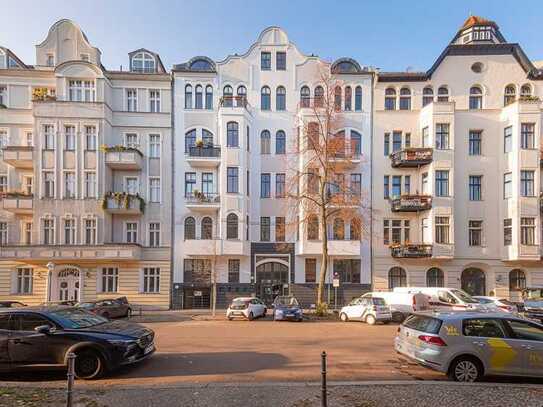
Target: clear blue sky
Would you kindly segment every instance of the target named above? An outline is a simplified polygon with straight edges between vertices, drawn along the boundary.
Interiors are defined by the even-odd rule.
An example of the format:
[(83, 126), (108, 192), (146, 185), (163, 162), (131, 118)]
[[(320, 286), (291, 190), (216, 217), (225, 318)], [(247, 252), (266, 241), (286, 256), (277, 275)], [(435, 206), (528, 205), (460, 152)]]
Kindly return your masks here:
[(377, 1), (347, 0), (186, 0), (182, 1), (150, 0), (1, 0), (0, 15), (2, 22), (0, 45), (10, 48), (28, 64), (35, 63), (34, 45), (42, 41), (53, 23), (62, 18), (71, 18), (81, 26), (92, 44), (101, 49), (105, 66), (110, 69), (118, 69), (120, 65), (127, 66), (127, 52), (144, 47), (159, 53), (168, 70), (175, 63), (184, 62), (193, 56), (204, 55), (219, 60), (232, 53), (244, 53), (266, 26), (277, 25), (285, 29), (291, 40), (306, 54), (313, 53), (329, 60), (344, 56), (353, 57), (362, 64), (375, 66), (387, 70), (404, 70), (409, 66), (418, 70), (428, 69), (470, 13), (495, 20), (508, 42), (519, 42), (531, 60), (543, 60), (543, 0), (506, 1), (384, 0)]

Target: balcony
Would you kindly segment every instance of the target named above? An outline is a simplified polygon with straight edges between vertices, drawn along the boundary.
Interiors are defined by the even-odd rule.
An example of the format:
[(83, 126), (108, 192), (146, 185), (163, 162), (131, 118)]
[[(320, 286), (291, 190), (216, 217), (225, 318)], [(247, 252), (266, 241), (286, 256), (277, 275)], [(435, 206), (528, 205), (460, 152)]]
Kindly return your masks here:
[(217, 211), (220, 207), (220, 195), (216, 193), (205, 193), (197, 191), (193, 191), (193, 193), (185, 196), (185, 203), (186, 207), (193, 210), (206, 212), (211, 211)]
[(347, 149), (342, 149), (334, 152), (329, 159), (329, 161), (339, 166), (347, 167), (359, 165), (361, 161), (361, 156), (360, 152), (354, 150), (349, 148), (345, 148)]
[(33, 194), (15, 193), (8, 193), (2, 195), (2, 206), (3, 210), (11, 212), (15, 214), (26, 215), (31, 215), (33, 211)]
[(429, 195), (402, 195), (402, 196), (390, 199), (391, 210), (394, 212), (416, 212), (428, 210), (432, 208), (432, 197)]
[(224, 96), (220, 98), (220, 107), (223, 108), (243, 108), (249, 111), (251, 107), (247, 100), (247, 96), (235, 96), (231, 95), (233, 96)]
[(432, 256), (432, 250), (433, 246), (430, 244), (396, 244), (390, 246), (391, 256), (397, 258), (426, 258)]
[(23, 169), (32, 169), (34, 164), (33, 159), (33, 146), (7, 146), (3, 148), (3, 161), (12, 166), (16, 168)]
[(418, 167), (424, 165), (430, 164), (433, 159), (433, 148), (407, 148), (390, 154), (391, 162), (391, 166), (395, 168), (407, 168)]
[(104, 147), (102, 148), (105, 153), (105, 162), (107, 166), (114, 170), (141, 170), (142, 166), (143, 154), (138, 149), (121, 146), (114, 146), (110, 147)]
[(135, 215), (139, 215), (143, 214), (145, 207), (145, 201), (137, 194), (132, 194), (121, 192), (107, 192), (102, 201), (102, 208), (107, 212), (113, 214)]
[[(328, 240), (328, 256), (360, 256), (361, 244), (360, 240)], [(303, 240), (296, 245), (296, 255), (318, 255), (322, 254), (322, 241), (318, 240)]]
[(186, 154), (186, 160), (191, 166), (196, 167), (216, 167), (220, 164), (221, 158), (221, 150), (220, 146), (191, 146)]

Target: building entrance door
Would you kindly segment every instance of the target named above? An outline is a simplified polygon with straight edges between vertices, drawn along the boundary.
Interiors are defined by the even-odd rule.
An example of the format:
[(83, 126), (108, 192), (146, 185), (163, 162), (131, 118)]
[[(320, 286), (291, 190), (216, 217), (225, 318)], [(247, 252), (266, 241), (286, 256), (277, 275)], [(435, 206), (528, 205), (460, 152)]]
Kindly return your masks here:
[(79, 301), (79, 296), (80, 284), (79, 279), (80, 277), (79, 270), (71, 268), (72, 269), (64, 269), (58, 273), (58, 301)]
[(483, 271), (479, 269), (475, 268), (468, 268), (462, 272), (461, 277), (461, 288), (469, 294), (475, 296), (482, 296), (486, 295), (486, 286), (485, 275)]
[(258, 265), (256, 268), (256, 292), (260, 299), (268, 305), (272, 304), (275, 298), (279, 295), (285, 295), (288, 293), (289, 271), (289, 267), (281, 263), (271, 261)]

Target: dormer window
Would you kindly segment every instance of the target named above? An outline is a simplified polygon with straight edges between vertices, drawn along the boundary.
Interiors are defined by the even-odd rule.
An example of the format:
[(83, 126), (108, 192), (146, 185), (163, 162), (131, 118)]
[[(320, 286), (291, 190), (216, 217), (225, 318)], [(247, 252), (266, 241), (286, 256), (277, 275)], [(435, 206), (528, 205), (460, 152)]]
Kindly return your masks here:
[(46, 66), (53, 67), (55, 66), (54, 55), (52, 54), (47, 54), (46, 59)]
[(152, 73), (156, 72), (156, 61), (154, 56), (149, 53), (145, 52), (139, 52), (132, 57), (131, 64), (131, 71), (133, 72), (148, 73)]
[(6, 62), (7, 61), (7, 57), (3, 50), (0, 49), (0, 69), (5, 69), (7, 67)]
[(492, 31), (493, 31), (492, 27), (488, 26), (475, 26), (474, 28), (473, 26), (472, 38), (474, 41), (481, 40), (485, 41), (488, 40), (492, 40)]

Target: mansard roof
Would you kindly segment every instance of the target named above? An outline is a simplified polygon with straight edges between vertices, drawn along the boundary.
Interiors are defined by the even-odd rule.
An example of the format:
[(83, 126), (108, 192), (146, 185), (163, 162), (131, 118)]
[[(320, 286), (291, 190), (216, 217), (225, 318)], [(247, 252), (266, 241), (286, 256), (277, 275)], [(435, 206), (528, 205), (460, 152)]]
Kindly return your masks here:
[(197, 56), (192, 58), (188, 61), (184, 63), (178, 64), (173, 65), (173, 71), (190, 72), (209, 72), (213, 73), (217, 72), (215, 62), (210, 58), (206, 56)]
[(367, 67), (363, 69), (357, 61), (351, 58), (345, 57), (340, 58), (333, 62), (331, 69), (332, 73), (337, 74), (349, 74), (366, 73), (368, 72)]
[(134, 55), (138, 53), (143, 52), (147, 53), (153, 56), (157, 62), (157, 73), (163, 73), (167, 72), (163, 64), (159, 54), (149, 50), (145, 48), (140, 48), (135, 50), (128, 53), (129, 59), (131, 59)]

